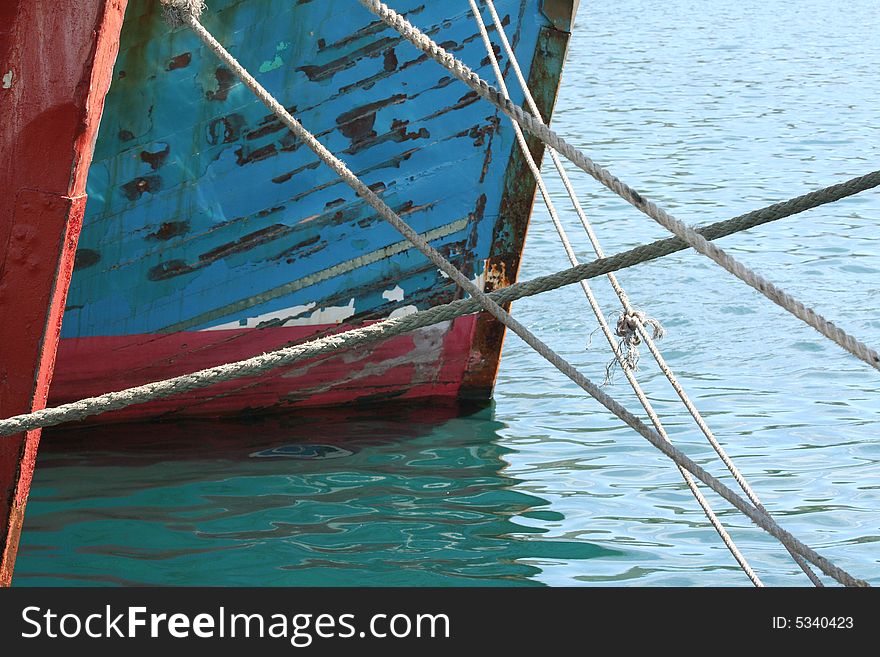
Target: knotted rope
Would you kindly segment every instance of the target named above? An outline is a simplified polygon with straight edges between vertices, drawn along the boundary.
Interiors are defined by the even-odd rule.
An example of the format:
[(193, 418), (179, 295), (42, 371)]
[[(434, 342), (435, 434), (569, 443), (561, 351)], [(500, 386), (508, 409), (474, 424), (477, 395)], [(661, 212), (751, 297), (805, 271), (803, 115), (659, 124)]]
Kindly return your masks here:
[(642, 327), (648, 327), (652, 329), (650, 335), (652, 339), (661, 339), (665, 334), (665, 330), (657, 319), (647, 317), (643, 311), (633, 310), (628, 312), (624, 310), (620, 315), (613, 333), (621, 339), (614, 348), (617, 358), (606, 367), (606, 381), (610, 382), (614, 372), (616, 361), (624, 363), (633, 370), (637, 369), (640, 358), (638, 347), (642, 341)]
[(200, 17), (202, 13), (206, 8), (206, 2), (203, 0), (159, 0), (163, 6), (163, 17), (170, 27), (177, 27), (184, 24), (186, 16)]

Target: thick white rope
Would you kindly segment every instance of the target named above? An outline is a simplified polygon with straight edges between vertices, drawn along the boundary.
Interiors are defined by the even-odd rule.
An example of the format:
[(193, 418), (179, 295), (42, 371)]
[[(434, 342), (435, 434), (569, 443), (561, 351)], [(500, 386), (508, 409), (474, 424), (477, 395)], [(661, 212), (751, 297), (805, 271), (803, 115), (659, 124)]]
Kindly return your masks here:
[(704, 238), (696, 231), (680, 221), (627, 185), (567, 142), (540, 120), (536, 119), (508, 100), (496, 89), (483, 80), (465, 64), (456, 58), (411, 24), (402, 16), (378, 0), (357, 0), (365, 7), (409, 41), (440, 64), (479, 95), (497, 107), (526, 130), (563, 155), (602, 184), (684, 241), (698, 252), (708, 257), (732, 274), (864, 362), (880, 371), (880, 354), (747, 267)]
[[(635, 375), (633, 366), (618, 347), (614, 335), (588, 282), (580, 281), (589, 304), (610, 347), (621, 366), (630, 385), (658, 433), (665, 441), (672, 442), (666, 430)], [(521, 153), (535, 180), (545, 205), (571, 265), (576, 267), (579, 262), (548, 191), (539, 167), (531, 153), (522, 130), (517, 123), (511, 122)], [(762, 582), (736, 544), (688, 472), (678, 466), (681, 475), (709, 521), (740, 567), (756, 587), (764, 587)], [(487, 29), (475, 0), (468, 0), (501, 92), (509, 101), (509, 92)], [(494, 13), (495, 27), (506, 48), (508, 62), (519, 72), (518, 61), (505, 35), (503, 26)], [(540, 116), (527, 85), (521, 80), (527, 99), (531, 99), (532, 110)], [(494, 12), (494, 6), (490, 1), (490, 8)]]
[(867, 582), (856, 578), (817, 553), (778, 525), (775, 520), (749, 503), (649, 428), (522, 325), (450, 263), (402, 219), (308, 131), (263, 87), (237, 61), (201, 24), (193, 14), (185, 15), (185, 22), (234, 74), (300, 139), (349, 186), (428, 258), (436, 266), (476, 300), (483, 308), (515, 333), (550, 363), (665, 454), (684, 467), (770, 534), (802, 555), (831, 577), (848, 586), (868, 586)]
[[(643, 342), (644, 341), (659, 367), (708, 441), (748, 498), (759, 508), (763, 508), (761, 501), (713, 433), (669, 366), (648, 329), (642, 313), (636, 311), (614, 273), (609, 272), (606, 276), (623, 306), (623, 315), (619, 321), (634, 327)], [(532, 116), (539, 120), (543, 118), (520, 66), (518, 59), (507, 37), (503, 23), (496, 9), (494, 0), (484, 0), (507, 58), (523, 93)], [(579, 200), (576, 192), (556, 151), (548, 146), (550, 156), (597, 257), (605, 258), (601, 244)], [(659, 425), (659, 418), (654, 422), (655, 414), (631, 371), (631, 364), (615, 346), (606, 322), (600, 310), (600, 324), (640, 402), (644, 398), (643, 406), (660, 434), (668, 439), (665, 432)], [(468, 0), (474, 13), (503, 95), (510, 101), (509, 94), (497, 63), (496, 56), (475, 0)], [(550, 200), (543, 187), (539, 171), (535, 179), (541, 180), (540, 185), (551, 216), (566, 250), (572, 266), (579, 265), (564, 228), (550, 207)], [(791, 556), (815, 586), (820, 587), (824, 586), (803, 558), (792, 551)], [(524, 156), (531, 160), (530, 153), (518, 125), (513, 122)], [(735, 545), (727, 544), (726, 533), (721, 536), (740, 564), (744, 563), (737, 554)], [(581, 281), (592, 307), (596, 310), (591, 292), (586, 281)], [(714, 526), (719, 527), (713, 519), (710, 508), (707, 515)], [(652, 321), (656, 331), (658, 325)], [(762, 585), (753, 579), (757, 586)]]

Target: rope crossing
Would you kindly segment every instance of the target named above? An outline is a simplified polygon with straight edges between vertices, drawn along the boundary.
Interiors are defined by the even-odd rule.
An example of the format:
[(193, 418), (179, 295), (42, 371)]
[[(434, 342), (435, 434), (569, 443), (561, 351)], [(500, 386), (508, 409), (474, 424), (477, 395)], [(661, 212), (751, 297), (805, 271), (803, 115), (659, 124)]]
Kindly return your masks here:
[[(601, 259), (487, 294), (470, 281), (406, 223), (309, 132), (242, 67), (197, 20), (204, 4), (196, 0), (162, 0), (171, 18), (188, 26), (294, 134), (377, 212), (439, 268), (472, 297), (449, 304), (282, 349), (251, 358), (154, 383), (143, 385), (0, 421), (0, 436), (61, 423), (201, 388), (224, 381), (256, 375), (306, 359), (329, 354), (485, 309), (514, 332), (549, 362), (678, 465), (698, 479), (785, 546), (819, 568), (823, 572), (846, 586), (868, 586), (865, 582), (837, 566), (779, 526), (760, 505), (745, 500), (619, 404), (506, 312), (500, 304), (585, 280), (663, 256), (703, 242), (721, 252), (707, 241), (771, 221), (880, 185), (880, 171), (701, 229), (688, 229), (676, 237), (662, 240), (607, 258)], [(380, 6), (393, 13), (381, 3), (359, 0), (362, 4)], [(570, 157), (563, 147), (557, 150)], [(552, 132), (540, 121), (544, 131)]]
[[(659, 322), (633, 307), (621, 284), (612, 272), (605, 275), (623, 307), (614, 334), (622, 339), (615, 345), (606, 321), (586, 281), (582, 281), (582, 286), (615, 356), (609, 365), (605, 381), (610, 381), (613, 365), (619, 362), (636, 394), (659, 433), (669, 439), (650, 403), (636, 380), (634, 371), (638, 364), (638, 344), (644, 341), (655, 361), (709, 443), (750, 501), (758, 507), (763, 508), (761, 501), (715, 436), (665, 360), (654, 340), (663, 337), (664, 330)], [(484, 0), (497, 34), (532, 115), (541, 121), (542, 116), (519, 64), (493, 0)], [(547, 147), (550, 157), (597, 257), (605, 257), (598, 238), (578, 199), (577, 194), (558, 155), (552, 147)], [(682, 471), (683, 476), (715, 529), (744, 571), (756, 586), (763, 586), (719, 521), (686, 472)], [(469, 0), (502, 93), (510, 100), (488, 33), (475, 0)], [(540, 171), (530, 165), (541, 185), (543, 198), (572, 265), (576, 267), (578, 263), (564, 228), (553, 210), (549, 194), (545, 193)], [(802, 557), (790, 551), (793, 559), (815, 586), (822, 587), (822, 583)], [(532, 157), (518, 124), (513, 122), (524, 158), (533, 163)]]
[[(244, 359), (164, 380), (101, 395), (0, 420), (0, 437), (85, 419), (92, 416), (246, 377), (255, 376), (302, 361), (332, 354), (339, 350), (356, 348), (397, 335), (480, 311), (482, 306), (474, 299), (461, 299), (401, 317), (383, 320), (377, 323)], [(494, 291), (488, 295), (501, 306), (520, 299), (541, 294), (667, 256), (689, 248), (686, 243), (674, 237), (655, 241), (606, 258), (601, 258), (552, 274), (521, 282)], [(709, 240), (718, 239), (768, 223), (786, 218), (819, 206), (880, 186), (880, 171), (831, 186), (727, 220), (720, 221), (698, 229)]]
[(547, 145), (562, 154), (582, 170), (701, 253), (784, 309), (791, 313), (849, 352), (880, 371), (880, 353), (835, 325), (766, 279), (762, 277), (704, 238), (692, 228), (686, 225), (646, 198), (568, 143), (541, 120), (529, 115), (481, 78), (465, 64), (456, 58), (411, 24), (402, 16), (378, 0), (357, 0), (364, 6), (414, 45), (439, 63), (457, 78)]
[[(581, 285), (591, 309), (615, 357), (612, 363), (619, 362), (627, 380), (655, 429), (664, 440), (671, 442), (669, 435), (635, 375), (638, 355), (638, 325), (647, 320), (639, 316), (629, 303), (627, 296), (619, 284), (614, 287), (623, 305), (623, 312), (616, 331), (612, 331), (588, 282), (581, 280)], [(544, 203), (571, 265), (576, 266), (580, 264), (548, 191), (539, 167), (531, 153), (521, 128), (513, 121), (512, 126), (522, 155), (534, 177)], [(679, 466), (679, 472), (712, 526), (743, 571), (756, 587), (763, 587), (763, 583), (748, 562), (689, 473)], [(468, 0), (501, 92), (510, 101), (510, 96), (487, 29), (475, 0)], [(504, 46), (510, 65), (520, 71), (517, 59), (510, 45), (492, 0), (488, 0), (487, 5), (492, 13), (496, 31)], [(533, 115), (540, 118), (540, 112), (520, 72), (520, 83)], [(585, 227), (590, 225), (576, 200), (576, 193), (569, 195), (580, 214)], [(565, 172), (551, 147), (550, 152), (561, 174)], [(615, 340), (615, 335), (622, 337), (619, 342)], [(602, 248), (595, 244), (598, 252)], [(621, 324), (626, 329), (621, 332)]]

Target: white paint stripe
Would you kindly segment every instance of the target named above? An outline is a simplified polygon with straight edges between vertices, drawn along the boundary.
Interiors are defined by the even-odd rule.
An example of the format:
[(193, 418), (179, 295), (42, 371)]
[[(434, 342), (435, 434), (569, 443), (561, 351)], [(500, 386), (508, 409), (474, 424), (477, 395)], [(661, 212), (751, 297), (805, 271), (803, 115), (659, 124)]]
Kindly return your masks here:
[(204, 329), (206, 331), (245, 328), (258, 328), (260, 324), (270, 323), (274, 326), (305, 326), (339, 324), (355, 313), (355, 301), (353, 297), (346, 306), (330, 307), (316, 309), (316, 303), (312, 302), (304, 306), (297, 306), (274, 311), (237, 321), (233, 321)]
[[(160, 329), (157, 333), (168, 333), (186, 330), (223, 318), (245, 312), (250, 308), (327, 280), (344, 274), (414, 248), (409, 241), (403, 240), (293, 281), (251, 297), (199, 315), (190, 319)], [(462, 231), (467, 227), (469, 220), (464, 218), (420, 234), (428, 242)]]

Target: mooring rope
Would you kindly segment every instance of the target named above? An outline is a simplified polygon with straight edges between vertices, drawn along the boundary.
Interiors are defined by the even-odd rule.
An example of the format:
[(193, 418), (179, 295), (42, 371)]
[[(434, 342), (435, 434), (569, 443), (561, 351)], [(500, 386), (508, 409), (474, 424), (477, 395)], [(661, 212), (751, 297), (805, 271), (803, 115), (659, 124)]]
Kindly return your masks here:
[[(622, 339), (619, 345), (588, 282), (584, 279), (581, 283), (582, 289), (617, 362), (621, 365), (628, 382), (657, 432), (665, 440), (671, 442), (669, 435), (635, 375), (635, 363), (632, 359), (637, 352), (630, 350), (624, 354), (623, 345), (628, 344), (626, 334), (621, 335)], [(579, 262), (548, 191), (539, 166), (532, 155), (522, 130), (517, 123), (511, 122), (522, 156), (530, 169), (571, 266), (577, 266)], [(763, 583), (740, 550), (693, 479), (687, 471), (678, 466), (680, 474), (712, 526), (740, 567), (753, 584), (758, 587), (764, 587)], [(489, 34), (475, 0), (468, 0), (501, 93), (509, 100), (510, 96)], [(518, 61), (505, 35), (503, 26), (498, 19), (495, 23), (496, 31), (506, 47), (508, 62), (519, 71)], [(532, 98), (527, 84), (523, 87), (528, 100)], [(532, 99), (532, 112), (541, 117)], [(619, 323), (617, 333), (621, 334)]]
[[(619, 361), (628, 379), (655, 426), (664, 438), (668, 436), (631, 371), (638, 363), (638, 341), (644, 341), (657, 364), (707, 440), (751, 502), (766, 512), (760, 499), (717, 439), (669, 366), (654, 340), (664, 334), (660, 323), (634, 308), (622, 285), (613, 273), (607, 273), (606, 277), (623, 307), (615, 332), (622, 339), (616, 349), (603, 314), (596, 315), (617, 359), (611, 362), (606, 380), (611, 380), (610, 368)], [(542, 116), (508, 38), (502, 21), (492, 0), (483, 0), (489, 12), (499, 39), (533, 117), (542, 121)], [(600, 242), (579, 200), (576, 192), (556, 151), (548, 146), (550, 157), (597, 257), (602, 259), (605, 255)], [(469, 0), (502, 94), (510, 101), (510, 96), (500, 70), (490, 38), (475, 0)], [(715, 515), (697, 499), (728, 548), (756, 586), (762, 586)], [(551, 209), (550, 213), (573, 267), (579, 265), (564, 228)], [(790, 552), (793, 559), (814, 585), (820, 587), (825, 586), (799, 554)], [(512, 122), (525, 157), (532, 162), (531, 154), (517, 124)], [(542, 188), (542, 192), (549, 209), (552, 202), (544, 191), (540, 173), (533, 171)], [(591, 305), (596, 310), (591, 292), (585, 281), (581, 281)], [(682, 471), (686, 481), (693, 491), (693, 481)]]
[[(0, 421), (0, 437), (84, 419), (90, 416), (197, 390), (218, 383), (260, 375), (275, 369), (309, 359), (353, 349), (396, 335), (479, 311), (481, 305), (474, 299), (463, 299), (399, 318), (384, 320), (378, 323), (245, 359), (157, 382), (147, 384), (13, 417)], [(869, 586), (866, 582), (852, 576), (806, 546), (779, 526), (761, 510), (753, 507), (671, 444), (665, 441), (633, 417), (638, 432), (660, 451), (695, 476), (748, 517), (759, 527), (805, 556), (827, 574), (846, 586)], [(591, 278), (686, 249), (688, 245), (676, 238), (668, 238), (617, 255), (495, 291), (489, 295), (498, 303), (503, 304), (578, 282), (582, 278)], [(714, 239), (743, 230), (808, 209), (801, 203), (785, 202), (746, 215), (717, 223), (702, 229), (704, 234)], [(845, 196), (856, 192), (848, 191)]]
[[(0, 437), (85, 419), (91, 416), (192, 391), (220, 383), (257, 375), (304, 360), (332, 354), (340, 350), (357, 348), (390, 337), (480, 311), (481, 307), (476, 299), (465, 298), (397, 318), (383, 320), (374, 324), (245, 359), (164, 380), (101, 395), (0, 420)], [(661, 258), (687, 249), (689, 245), (675, 237), (660, 240), (551, 274), (524, 281), (494, 291), (488, 295), (501, 306), (520, 299), (545, 293), (566, 286)], [(728, 219), (697, 229), (709, 240), (718, 239), (815, 208), (875, 187), (880, 186), (880, 171)]]
[[(0, 437), (85, 419), (91, 416), (196, 390), (216, 384), (263, 373), (301, 361), (331, 354), (341, 349), (352, 349), (397, 335), (481, 311), (481, 306), (475, 299), (465, 298), (398, 318), (388, 319), (343, 333), (280, 349), (250, 358), (151, 383), (101, 395), (0, 420)], [(494, 291), (488, 295), (501, 306), (523, 298), (534, 296), (664, 257), (687, 249), (689, 245), (675, 237), (660, 240), (551, 274), (524, 281)], [(697, 229), (709, 240), (718, 239), (815, 208), (875, 187), (880, 186), (880, 171), (728, 219)]]
[(711, 259), (723, 268), (864, 362), (880, 371), (880, 353), (826, 319), (704, 238), (696, 231), (674, 217), (593, 161), (578, 149), (572, 146), (540, 120), (535, 118), (507, 99), (499, 91), (483, 80), (465, 64), (456, 58), (411, 24), (402, 16), (379, 0), (357, 0), (365, 7), (472, 89), (546, 144), (560, 153), (595, 179), (688, 244), (693, 249)]
[[(806, 558), (831, 577), (848, 586), (868, 586), (867, 582), (854, 577), (813, 550), (781, 527), (765, 513), (748, 502), (644, 424), (559, 355), (542, 342), (453, 266), (408, 225), (293, 117), (243, 68), (201, 24), (193, 13), (185, 13), (189, 8), (190, 0), (162, 0), (183, 10), (183, 20), (199, 37), (255, 94), (265, 105), (350, 186), (440, 269), (472, 296), (474, 301), (518, 335), (537, 352), (658, 449), (699, 479), (748, 517), (757, 525)], [(77, 406), (99, 404), (109, 411), (115, 402), (119, 408), (143, 401), (149, 396), (156, 398), (156, 388), (164, 388), (164, 396), (184, 391), (185, 386), (205, 387), (225, 376), (229, 379), (256, 374), (279, 366), (279, 359), (286, 358), (291, 361), (296, 350), (300, 358), (309, 345), (321, 342), (337, 351), (347, 336), (359, 331), (361, 338), (372, 329), (386, 327), (391, 320), (295, 347), (291, 347), (236, 363), (210, 368), (201, 372), (98, 397), (67, 405), (73, 416), (84, 409)], [(63, 406), (19, 417), (24, 423), (47, 411), (64, 414)], [(400, 332), (400, 327), (410, 315), (393, 326), (393, 330)], [(5, 426), (14, 419), (0, 423), (0, 427)]]

